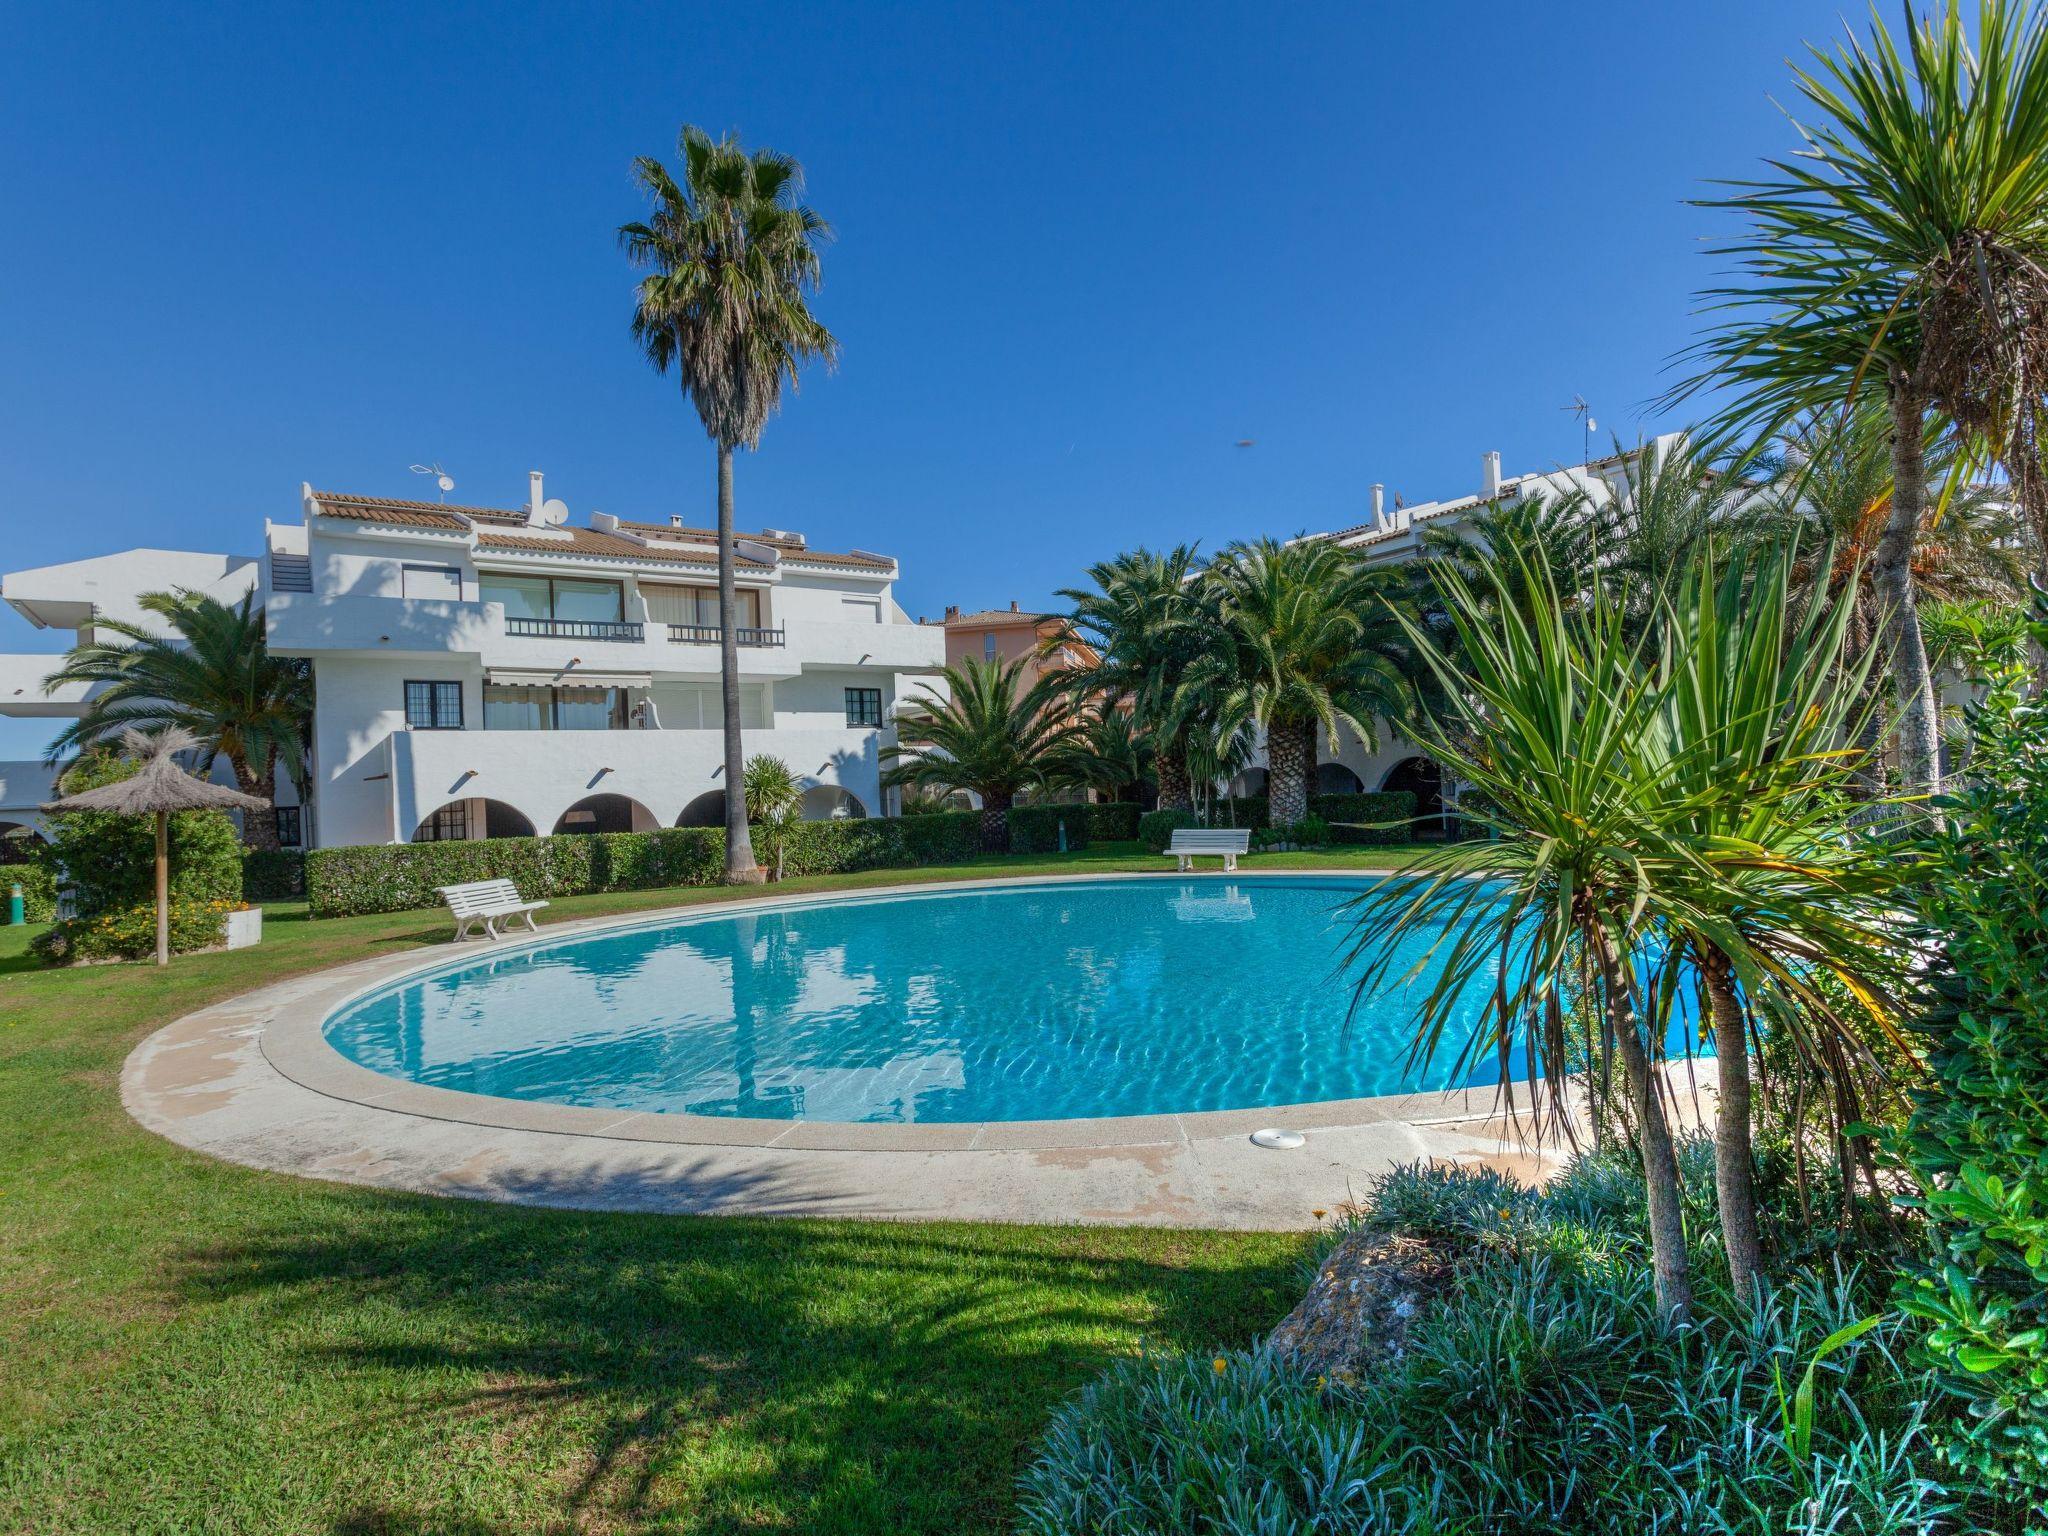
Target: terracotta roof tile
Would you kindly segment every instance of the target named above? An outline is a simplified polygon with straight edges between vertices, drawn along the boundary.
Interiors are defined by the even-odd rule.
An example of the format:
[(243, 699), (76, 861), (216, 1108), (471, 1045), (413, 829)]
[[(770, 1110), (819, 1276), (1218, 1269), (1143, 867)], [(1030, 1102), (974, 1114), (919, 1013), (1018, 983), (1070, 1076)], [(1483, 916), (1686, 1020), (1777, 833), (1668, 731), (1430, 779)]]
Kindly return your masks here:
[[(707, 567), (716, 565), (716, 551), (683, 546), (653, 547), (596, 530), (578, 527), (561, 529), (552, 534), (537, 532), (523, 535), (483, 530), (478, 531), (477, 546), (480, 550), (540, 554), (553, 554), (626, 563), (659, 563)], [(766, 569), (761, 564), (740, 558), (738, 565), (754, 569)]]
[(975, 626), (984, 627), (1007, 624), (1039, 625), (1049, 619), (1057, 619), (1058, 615), (1004, 609), (1006, 610), (987, 610), (953, 616), (942, 621), (948, 625)]
[(313, 496), (321, 515), (389, 525), (464, 532), (469, 525), (464, 519), (495, 521), (524, 521), (522, 511), (464, 506), (319, 491), (313, 491)]

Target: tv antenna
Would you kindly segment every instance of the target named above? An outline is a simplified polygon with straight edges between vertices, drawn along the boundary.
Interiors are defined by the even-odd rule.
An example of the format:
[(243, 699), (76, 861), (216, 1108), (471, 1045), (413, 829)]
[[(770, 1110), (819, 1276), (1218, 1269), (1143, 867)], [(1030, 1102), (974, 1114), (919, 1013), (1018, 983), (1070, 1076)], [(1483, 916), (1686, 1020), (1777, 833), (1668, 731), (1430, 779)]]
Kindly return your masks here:
[(445, 494), (455, 489), (455, 482), (445, 471), (437, 461), (432, 465), (413, 464), (408, 467), (412, 473), (433, 476), (439, 495), (437, 499), (445, 501)]
[(1597, 429), (1597, 423), (1591, 413), (1591, 408), (1581, 395), (1575, 394), (1573, 403), (1561, 409), (1578, 417), (1582, 425), (1582, 465), (1591, 462), (1590, 441), (1593, 431)]

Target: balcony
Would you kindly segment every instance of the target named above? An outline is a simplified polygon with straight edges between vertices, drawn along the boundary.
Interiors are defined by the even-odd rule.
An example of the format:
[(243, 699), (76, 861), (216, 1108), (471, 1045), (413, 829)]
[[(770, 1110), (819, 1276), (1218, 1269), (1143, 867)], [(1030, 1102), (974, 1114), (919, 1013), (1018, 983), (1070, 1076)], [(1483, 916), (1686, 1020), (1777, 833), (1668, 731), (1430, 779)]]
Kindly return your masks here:
[[(667, 626), (670, 643), (715, 645), (721, 642), (722, 632), (718, 626), (671, 624)], [(735, 632), (736, 645), (740, 647), (782, 647), (787, 643), (783, 629), (754, 628), (740, 627)]]
[(581, 639), (637, 644), (643, 639), (643, 625), (634, 622), (508, 617), (504, 621), (506, 635), (512, 637)]

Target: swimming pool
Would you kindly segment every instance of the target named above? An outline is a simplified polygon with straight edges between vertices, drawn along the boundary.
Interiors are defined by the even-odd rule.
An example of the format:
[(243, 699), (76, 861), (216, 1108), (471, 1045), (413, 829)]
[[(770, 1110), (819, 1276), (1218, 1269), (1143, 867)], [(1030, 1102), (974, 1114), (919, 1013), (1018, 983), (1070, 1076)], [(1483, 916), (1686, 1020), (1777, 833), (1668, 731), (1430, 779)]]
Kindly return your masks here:
[(1412, 1016), (1427, 982), (1368, 1001), (1347, 1024), (1351, 983), (1338, 969), (1348, 926), (1340, 907), (1370, 882), (1356, 878), (1083, 880), (908, 892), (690, 915), (486, 954), (401, 979), (342, 1008), (323, 1027), (327, 1041), (349, 1061), (393, 1077), (481, 1095), (633, 1111), (844, 1122), (949, 1123), (1138, 1115), (1292, 1104), (1493, 1082), (1492, 1074), (1454, 1075), (1445, 1061), (1418, 1072), (1407, 1061)]

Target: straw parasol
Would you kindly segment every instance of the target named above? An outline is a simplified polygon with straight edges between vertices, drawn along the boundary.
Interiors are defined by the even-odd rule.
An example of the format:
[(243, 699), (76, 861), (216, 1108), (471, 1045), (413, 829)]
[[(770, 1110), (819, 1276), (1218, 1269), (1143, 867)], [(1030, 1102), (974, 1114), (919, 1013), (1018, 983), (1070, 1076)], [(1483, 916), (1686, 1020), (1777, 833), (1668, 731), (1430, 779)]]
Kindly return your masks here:
[(177, 811), (213, 809), (269, 810), (269, 801), (195, 777), (178, 764), (175, 754), (201, 745), (190, 732), (180, 727), (169, 727), (150, 735), (131, 728), (121, 736), (124, 755), (141, 763), (141, 771), (131, 777), (42, 805), (45, 812), (55, 814), (73, 811), (105, 811), (155, 817), (156, 964), (167, 965), (169, 956), (168, 860), (168, 816)]

